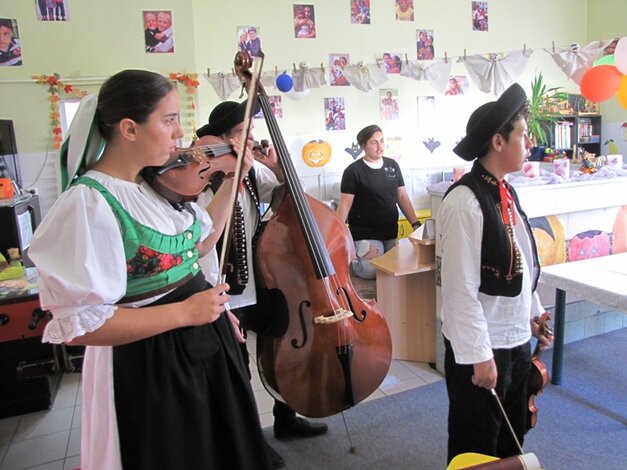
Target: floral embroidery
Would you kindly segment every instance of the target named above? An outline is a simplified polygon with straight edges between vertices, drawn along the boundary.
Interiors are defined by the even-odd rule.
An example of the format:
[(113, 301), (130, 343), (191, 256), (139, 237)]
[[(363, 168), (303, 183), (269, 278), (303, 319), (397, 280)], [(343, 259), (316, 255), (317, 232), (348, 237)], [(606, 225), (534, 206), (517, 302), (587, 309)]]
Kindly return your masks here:
[(127, 262), (127, 272), (130, 277), (140, 277), (151, 276), (167, 270), (182, 263), (183, 257), (179, 254), (160, 253), (145, 246), (140, 246), (137, 251), (135, 256)]

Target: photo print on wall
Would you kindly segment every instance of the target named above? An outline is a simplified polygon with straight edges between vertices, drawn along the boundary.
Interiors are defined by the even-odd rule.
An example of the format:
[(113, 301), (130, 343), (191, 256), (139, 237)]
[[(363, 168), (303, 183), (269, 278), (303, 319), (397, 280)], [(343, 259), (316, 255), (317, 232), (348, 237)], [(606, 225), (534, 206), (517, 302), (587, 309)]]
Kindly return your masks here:
[(250, 25), (246, 26), (242, 25), (236, 27), (237, 31), (237, 39), (238, 43), (237, 47), (238, 51), (245, 51), (249, 53), (251, 57), (259, 57), (261, 53), (261, 40), (259, 28), (256, 26)]
[(471, 2), (472, 18), (472, 25), (473, 31), (488, 31), (488, 2), (473, 1)]
[(329, 56), (329, 74), (330, 72), (329, 82), (330, 86), (350, 86), (350, 84), (345, 76), (343, 68), (349, 64), (349, 54), (341, 53), (330, 53)]
[(70, 19), (68, 4), (69, 0), (35, 0), (36, 6), (36, 16), (39, 21), (69, 21)]
[(173, 23), (171, 11), (143, 11), (143, 17), (145, 37), (145, 49), (147, 53), (174, 53)]
[(433, 126), (437, 124), (436, 104), (435, 100), (435, 96), (417, 96), (417, 107), (418, 125), (422, 127), (425, 126)]
[(17, 20), (5, 18), (0, 18), (0, 66), (19, 66), (23, 65)]
[(343, 97), (331, 97), (329, 98), (324, 98), (324, 106), (325, 126), (326, 130), (346, 130), (345, 103)]
[(386, 52), (377, 57), (376, 58), (377, 62), (382, 61), (388, 74), (398, 74), (401, 72), (402, 60), (402, 53), (398, 52)]
[(446, 90), (445, 95), (450, 96), (463, 95), (468, 93), (469, 83), (467, 77), (462, 75), (455, 75), (449, 77)]
[(396, 14), (396, 20), (401, 21), (414, 21), (414, 4), (413, 0), (396, 0), (396, 6), (395, 10)]
[[(268, 95), (267, 98), (272, 111), (275, 118), (283, 118), (282, 103), (282, 97), (279, 95)], [(264, 117), (263, 111), (260, 109), (258, 113), (253, 116), (253, 119), (263, 119)]]
[(380, 105), (380, 119), (385, 121), (398, 120), (400, 115), (398, 99), (398, 89), (380, 89), (379, 95)]
[(350, 6), (351, 12), (351, 24), (371, 24), (370, 9), (370, 0), (351, 0)]
[(293, 7), (293, 12), (294, 30), (295, 38), (300, 39), (316, 38), (316, 31), (315, 18), (314, 5), (310, 4), (295, 4)]
[(417, 47), (417, 60), (433, 60), (435, 56), (434, 47), (434, 34), (432, 30), (421, 29), (416, 31)]

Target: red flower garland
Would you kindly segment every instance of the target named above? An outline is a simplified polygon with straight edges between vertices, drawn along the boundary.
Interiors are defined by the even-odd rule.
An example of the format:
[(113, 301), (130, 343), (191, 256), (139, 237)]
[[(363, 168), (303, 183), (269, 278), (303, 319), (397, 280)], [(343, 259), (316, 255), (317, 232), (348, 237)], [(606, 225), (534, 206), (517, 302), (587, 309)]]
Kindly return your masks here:
[(197, 73), (187, 73), (173, 72), (168, 75), (170, 80), (175, 82), (180, 83), (186, 87), (187, 97), (187, 104), (188, 110), (180, 115), (182, 115), (182, 125), (190, 127), (193, 135), (196, 130), (195, 110), (196, 108), (194, 101), (197, 89), (200, 84)]
[(56, 150), (60, 149), (63, 139), (59, 108), (59, 103), (61, 99), (60, 94), (60, 90), (67, 94), (79, 97), (85, 96), (87, 92), (78, 89), (69, 84), (61, 82), (59, 74), (54, 73), (51, 75), (46, 75), (32, 76), (36, 83), (48, 86), (49, 99), (51, 114), (50, 112), (51, 126), (52, 128), (51, 133), (53, 137)]
[[(31, 77), (36, 83), (48, 86), (49, 99), (50, 105), (51, 133), (53, 137), (56, 150), (60, 149), (63, 139), (59, 108), (59, 103), (61, 99), (60, 92), (82, 98), (88, 93), (79, 89), (70, 84), (67, 84), (62, 81), (58, 72), (51, 75), (40, 75)], [(197, 88), (200, 84), (197, 73), (186, 73), (174, 72), (169, 74), (169, 79), (175, 82), (183, 84), (186, 87), (188, 107), (188, 111), (182, 114), (184, 118), (182, 124), (191, 127), (192, 133), (196, 131), (195, 112), (196, 107), (194, 100)]]

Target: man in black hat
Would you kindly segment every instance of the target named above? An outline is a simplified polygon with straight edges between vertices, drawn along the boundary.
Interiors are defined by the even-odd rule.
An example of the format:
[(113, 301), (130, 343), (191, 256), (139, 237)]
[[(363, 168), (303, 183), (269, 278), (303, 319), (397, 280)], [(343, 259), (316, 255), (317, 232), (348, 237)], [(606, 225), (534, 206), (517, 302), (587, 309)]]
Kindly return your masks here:
[[(240, 322), (240, 329), (257, 331), (261, 327), (256, 323), (260, 315), (255, 310), (257, 301), (252, 259), (252, 239), (259, 225), (260, 217), (260, 204), (270, 202), (275, 188), (284, 178), (273, 146), (262, 147), (256, 144), (252, 136), (252, 120), (247, 145), (248, 149), (253, 152), (255, 163), (244, 181), (246, 187), (238, 195), (235, 214), (234, 227), (244, 226), (244, 235), (233, 232), (235, 239), (230, 243), (231, 248), (245, 247), (245, 250), (234, 253), (230, 260), (234, 264), (233, 272), (241, 275), (226, 279), (231, 287), (229, 306)], [(246, 102), (225, 101), (216, 106), (210, 114), (208, 124), (195, 131), (202, 145), (202, 136), (218, 136), (226, 142), (236, 141), (240, 138), (245, 125), (244, 120)], [(286, 404), (276, 400), (273, 408), (274, 420), (274, 434), (276, 439), (285, 439), (297, 437), (308, 437), (324, 434), (327, 430), (327, 425), (323, 423), (312, 423), (299, 416)], [(218, 278), (218, 267), (215, 259), (204, 260), (200, 261), (209, 279)], [(270, 448), (275, 469), (285, 465), (280, 455)], [(250, 376), (249, 356), (245, 341), (241, 343), (244, 360), (248, 367)], [(211, 196), (211, 190), (199, 198), (199, 204), (206, 206)], [(238, 223), (238, 213), (241, 208), (242, 225)], [(237, 266), (238, 260), (246, 264)], [(211, 189), (218, 191), (215, 183)]]
[[(507, 89), (498, 100), (482, 105), (471, 114), (466, 127), (466, 134), (453, 151), (467, 162), (475, 160), (472, 170), (451, 186), (445, 195), (437, 216), (437, 277), (442, 293), (441, 316), (445, 347), (445, 372), (449, 401), (448, 434), (448, 462), (461, 453), (472, 452), (499, 457), (518, 455), (527, 429), (528, 396), (527, 383), (531, 361), (530, 338), (535, 335), (542, 346), (547, 346), (552, 338), (541, 330), (538, 317), (544, 310), (535, 291), (539, 275), (540, 267), (532, 231), (514, 190), (505, 180), (507, 174), (520, 170), (532, 146), (527, 130), (528, 107), (525, 93), (517, 83)], [(515, 432), (514, 438), (492, 392), (496, 393)]]

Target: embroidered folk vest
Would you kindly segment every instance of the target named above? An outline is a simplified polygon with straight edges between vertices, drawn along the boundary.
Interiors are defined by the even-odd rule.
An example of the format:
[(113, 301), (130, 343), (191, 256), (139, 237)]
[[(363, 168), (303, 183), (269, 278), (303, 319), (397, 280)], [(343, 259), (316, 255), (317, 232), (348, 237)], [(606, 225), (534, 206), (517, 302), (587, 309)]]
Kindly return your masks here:
[(136, 221), (123, 207), (120, 203), (103, 185), (91, 178), (83, 176), (77, 179), (73, 184), (83, 184), (99, 191), (108, 203), (119, 223), (124, 246), (127, 269), (127, 288), (126, 295), (118, 303), (125, 303), (149, 298), (170, 290), (183, 284), (200, 272), (201, 268), (198, 263), (198, 252), (196, 244), (200, 237), (200, 226), (195, 217), (193, 222), (188, 229), (177, 235), (165, 235)]
[[(513, 238), (513, 227), (504, 224), (501, 214), (501, 202), (498, 179), (489, 173), (479, 162), (475, 161), (472, 170), (461, 178), (448, 189), (444, 197), (456, 187), (462, 185), (468, 187), (474, 194), (478, 201), (483, 214), (483, 231), (481, 249), (480, 292), (494, 296), (514, 297), (520, 294), (522, 286), (522, 267), (520, 251)], [(513, 188), (508, 185), (509, 190), (531, 240), (531, 246), (535, 269), (535, 274), (532, 278), (532, 289), (535, 290), (540, 273), (536, 245), (526, 214), (521, 209), (517, 195)]]

